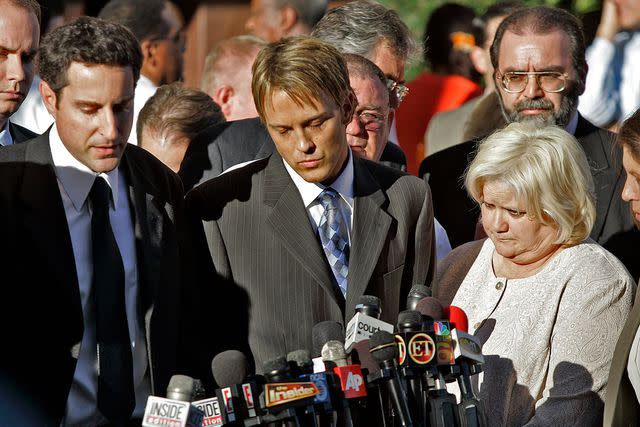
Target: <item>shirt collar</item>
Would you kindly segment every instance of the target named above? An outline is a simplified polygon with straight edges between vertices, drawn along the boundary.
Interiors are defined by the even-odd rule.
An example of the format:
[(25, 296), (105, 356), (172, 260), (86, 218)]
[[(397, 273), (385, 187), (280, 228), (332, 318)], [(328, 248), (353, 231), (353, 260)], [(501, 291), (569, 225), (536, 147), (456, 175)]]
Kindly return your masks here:
[[(348, 158), (346, 166), (338, 177), (331, 183), (330, 187), (340, 194), (340, 195), (351, 208), (353, 208), (353, 197), (354, 170), (351, 149), (348, 149)], [(309, 207), (326, 187), (326, 186), (320, 183), (314, 183), (306, 182), (283, 158), (283, 162), (286, 169), (300, 193), (305, 207)]]
[(9, 124), (9, 120), (7, 119), (4, 126), (0, 132), (0, 145), (3, 146), (13, 145), (13, 140), (10, 131)]
[(576, 109), (572, 115), (565, 129), (569, 134), (574, 135), (576, 131), (578, 123), (578, 112)]
[(145, 76), (141, 74), (140, 75), (136, 86), (137, 88), (152, 89), (157, 89), (157, 87), (150, 79)]
[(104, 178), (112, 190), (112, 197), (113, 203), (112, 208), (118, 208), (118, 193), (119, 169), (118, 167), (106, 173), (97, 173), (93, 171), (74, 157), (68, 150), (61, 140), (58, 132), (56, 123), (54, 123), (49, 134), (50, 147), (56, 175), (77, 211), (81, 210), (87, 198), (96, 177), (100, 176)]

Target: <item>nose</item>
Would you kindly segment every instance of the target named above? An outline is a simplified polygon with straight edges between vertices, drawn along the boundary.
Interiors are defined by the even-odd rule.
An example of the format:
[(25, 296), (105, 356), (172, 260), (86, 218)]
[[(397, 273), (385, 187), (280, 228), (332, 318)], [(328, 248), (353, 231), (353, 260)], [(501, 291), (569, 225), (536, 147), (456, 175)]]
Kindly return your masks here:
[(485, 223), (490, 226), (489, 227), (491, 231), (500, 233), (501, 232), (506, 232), (509, 228), (508, 223), (505, 219), (505, 215), (502, 209), (495, 208), (491, 211), (487, 212), (483, 212), (483, 217), (487, 218)]
[(315, 144), (314, 144), (312, 139), (302, 130), (298, 130), (295, 132), (296, 140), (296, 149), (304, 153), (309, 153), (313, 152), (315, 148)]
[(6, 71), (8, 81), (9, 80), (21, 82), (25, 79), (24, 65), (21, 58), (19, 54), (13, 54), (9, 56), (7, 62), (6, 61), (7, 66)]
[(621, 196), (624, 201), (628, 202), (640, 200), (638, 184), (633, 176), (627, 175), (622, 192)]
[(539, 87), (538, 81), (535, 75), (529, 75), (528, 78), (527, 84), (523, 93), (526, 97), (531, 98), (537, 98), (544, 97), (544, 92), (540, 86)]
[(109, 141), (115, 141), (118, 136), (118, 130), (116, 116), (113, 111), (109, 109), (105, 109), (101, 117), (100, 133), (103, 137)]
[(363, 133), (364, 127), (361, 122), (359, 117), (357, 114), (353, 114), (351, 121), (348, 124), (346, 129), (346, 133), (350, 135), (357, 136), (361, 135)]

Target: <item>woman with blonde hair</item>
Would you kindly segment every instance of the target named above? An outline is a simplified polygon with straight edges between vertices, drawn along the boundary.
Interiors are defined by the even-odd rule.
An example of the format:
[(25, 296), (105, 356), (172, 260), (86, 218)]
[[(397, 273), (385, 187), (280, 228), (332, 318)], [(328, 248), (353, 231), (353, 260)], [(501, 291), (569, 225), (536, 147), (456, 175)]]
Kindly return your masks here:
[(443, 262), (435, 294), (445, 299), (454, 294), (452, 304), (462, 308), (469, 317), (470, 331), (482, 340), (486, 364), (479, 388), (490, 426), (541, 425), (601, 425), (604, 394), (614, 345), (632, 305), (635, 283), (619, 260), (588, 237), (595, 219), (593, 182), (585, 154), (575, 139), (562, 129), (555, 127), (538, 127), (530, 123), (513, 123), (482, 141), (465, 177), (465, 185), (471, 197), (480, 204), (483, 226), (489, 239), (470, 243), (454, 250)]

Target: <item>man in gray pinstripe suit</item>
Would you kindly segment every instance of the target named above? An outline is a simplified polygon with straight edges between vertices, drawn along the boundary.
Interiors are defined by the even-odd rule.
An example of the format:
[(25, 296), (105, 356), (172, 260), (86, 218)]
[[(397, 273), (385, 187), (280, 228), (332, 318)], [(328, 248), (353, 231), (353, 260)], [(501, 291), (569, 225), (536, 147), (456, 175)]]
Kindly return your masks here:
[[(350, 86), (347, 68), (340, 52), (323, 41), (303, 36), (273, 43), (262, 50), (254, 64), (252, 89), (258, 112), (276, 145), (277, 153), (229, 171), (195, 188), (187, 196), (188, 210), (203, 222), (211, 257), (216, 272), (247, 292), (249, 308), (248, 343), (259, 371), (264, 361), (297, 349), (311, 348), (311, 328), (323, 320), (347, 321), (358, 298), (364, 294), (376, 295), (382, 300), (383, 320), (394, 323), (412, 284), (430, 284), (434, 267), (433, 215), (428, 185), (422, 180), (352, 155), (346, 140), (346, 126), (351, 121), (357, 101)], [(325, 226), (334, 220), (344, 225), (339, 256), (347, 262), (336, 269), (336, 260), (326, 253)], [(320, 199), (330, 187), (334, 191), (337, 214), (328, 220), (327, 208)]]

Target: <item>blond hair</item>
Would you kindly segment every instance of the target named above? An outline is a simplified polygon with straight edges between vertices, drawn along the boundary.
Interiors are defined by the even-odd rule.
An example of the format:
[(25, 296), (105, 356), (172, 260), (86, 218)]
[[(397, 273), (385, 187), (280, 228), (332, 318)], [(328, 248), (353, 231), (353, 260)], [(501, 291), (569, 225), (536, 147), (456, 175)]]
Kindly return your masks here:
[(265, 121), (265, 102), (271, 102), (271, 95), (277, 90), (283, 91), (299, 105), (308, 104), (313, 104), (324, 96), (328, 99), (332, 99), (337, 107), (342, 107), (351, 91), (347, 67), (339, 51), (327, 43), (308, 36), (298, 36), (280, 40), (268, 45), (260, 51), (254, 63), (252, 71), (252, 91), (257, 110), (262, 120)]
[(512, 123), (502, 130), (495, 132), (480, 143), (475, 158), (468, 167), (465, 178), (465, 185), (471, 197), (478, 203), (482, 202), (484, 185), (489, 182), (499, 182), (507, 185), (513, 189), (518, 199), (524, 201), (529, 218), (546, 225), (558, 226), (558, 237), (556, 243), (576, 243), (588, 238), (595, 221), (594, 186), (586, 155), (574, 137), (562, 129), (552, 126), (541, 128), (532, 123)]

